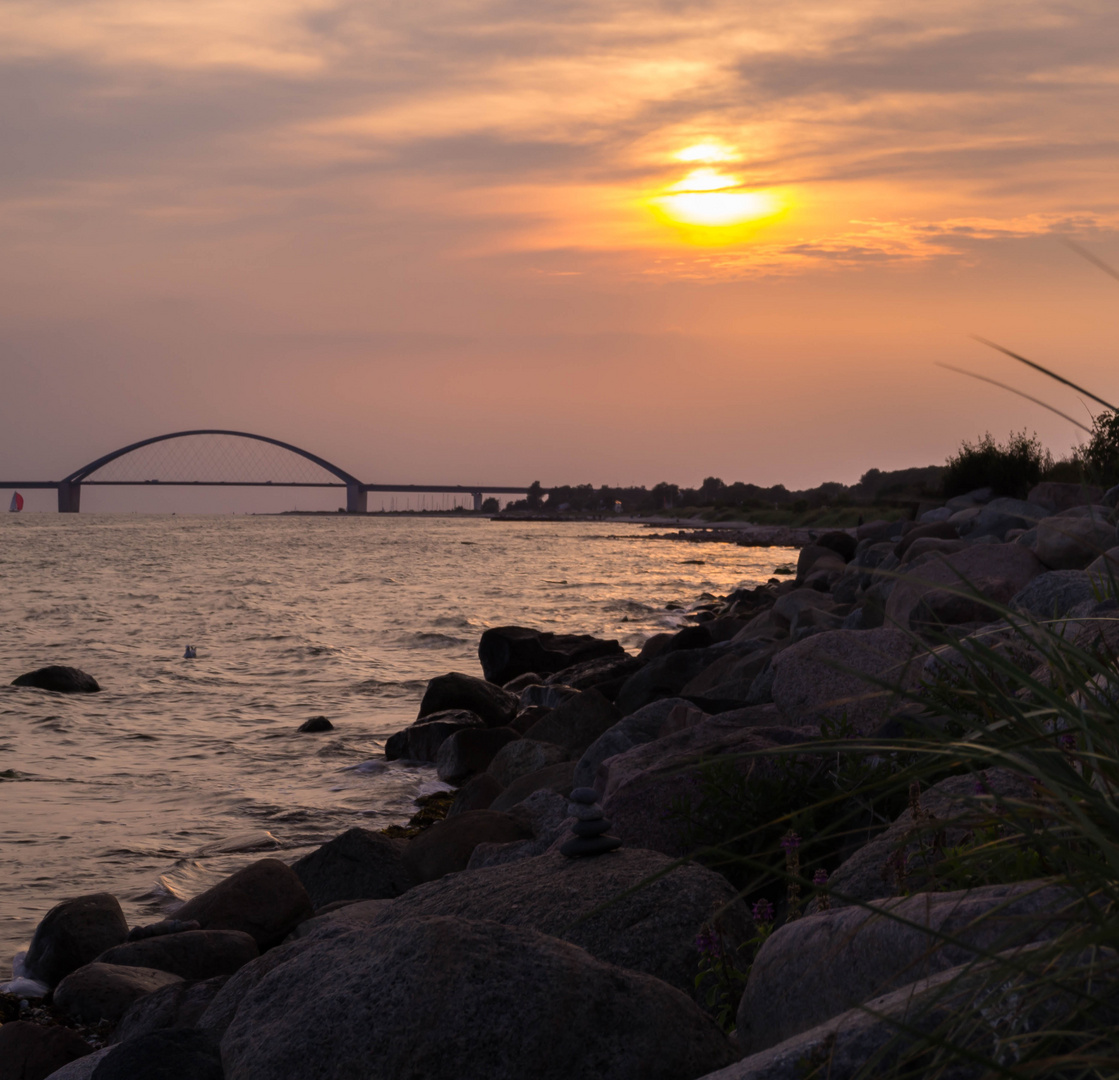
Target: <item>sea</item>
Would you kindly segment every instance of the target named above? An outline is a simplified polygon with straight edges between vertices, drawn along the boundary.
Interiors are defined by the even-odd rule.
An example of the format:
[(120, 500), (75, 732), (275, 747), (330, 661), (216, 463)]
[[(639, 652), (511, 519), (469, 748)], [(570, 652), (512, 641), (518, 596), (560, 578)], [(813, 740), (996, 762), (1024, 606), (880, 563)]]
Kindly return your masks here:
[[(179, 515), (13, 513), (0, 516), (0, 981), (46, 911), (65, 898), (105, 890), (118, 896), (131, 926), (165, 917), (175, 906), (248, 862), (265, 856), (293, 860), (350, 827), (377, 829), (409, 819), (417, 796), (444, 788), (431, 765), (384, 761), (384, 739), (413, 720), (428, 678), (453, 670), (478, 675), (477, 640), (487, 627), (512, 624), (615, 638), (634, 653), (650, 635), (687, 624), (686, 608), (702, 597), (766, 581), (777, 565), (797, 558), (794, 549), (671, 542), (640, 525), (613, 522), (520, 522), (437, 515), (183, 516)], [(103, 689), (95, 695), (63, 695), (7, 685), (18, 674), (49, 664), (73, 665), (93, 674)], [(325, 714), (334, 729), (317, 735), (297, 732), (302, 721)]]

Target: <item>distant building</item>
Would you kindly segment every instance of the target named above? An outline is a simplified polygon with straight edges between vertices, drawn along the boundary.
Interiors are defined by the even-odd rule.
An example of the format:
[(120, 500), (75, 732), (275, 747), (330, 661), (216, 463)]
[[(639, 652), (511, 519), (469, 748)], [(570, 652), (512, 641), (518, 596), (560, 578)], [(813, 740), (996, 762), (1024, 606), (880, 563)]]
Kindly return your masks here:
[(623, 508), (621, 500), (615, 500), (614, 505), (614, 513), (621, 513)]

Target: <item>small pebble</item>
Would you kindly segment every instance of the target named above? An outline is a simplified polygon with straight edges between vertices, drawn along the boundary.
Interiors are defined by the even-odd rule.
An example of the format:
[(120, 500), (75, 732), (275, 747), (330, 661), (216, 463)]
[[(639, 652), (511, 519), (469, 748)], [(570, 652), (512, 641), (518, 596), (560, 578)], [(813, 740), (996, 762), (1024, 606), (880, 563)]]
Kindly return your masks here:
[(598, 836), (608, 832), (611, 826), (610, 822), (603, 818), (598, 820), (581, 820), (576, 822), (572, 829), (574, 836), (586, 838)]
[(568, 815), (583, 821), (592, 821), (601, 819), (604, 815), (600, 807), (571, 803), (568, 806)]

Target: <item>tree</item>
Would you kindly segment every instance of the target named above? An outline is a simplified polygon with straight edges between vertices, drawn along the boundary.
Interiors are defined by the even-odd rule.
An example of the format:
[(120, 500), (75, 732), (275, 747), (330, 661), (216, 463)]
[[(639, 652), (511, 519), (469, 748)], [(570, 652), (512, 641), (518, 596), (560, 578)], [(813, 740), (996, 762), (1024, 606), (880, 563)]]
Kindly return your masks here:
[(541, 507), (543, 492), (541, 485), (539, 481), (534, 481), (529, 488), (526, 500), (529, 509), (535, 510)]
[(494, 514), (499, 512), (500, 508), (499, 500), (492, 496), (485, 499), (482, 504), (481, 509), (482, 513)]
[(1107, 488), (1119, 483), (1119, 413), (1107, 410), (1096, 417), (1093, 423), (1093, 430), (1088, 444), (1079, 452), (1087, 478), (1094, 483)]
[(674, 506), (679, 499), (680, 491), (677, 485), (661, 482), (654, 486), (652, 490), (653, 501), (656, 509), (668, 509)]

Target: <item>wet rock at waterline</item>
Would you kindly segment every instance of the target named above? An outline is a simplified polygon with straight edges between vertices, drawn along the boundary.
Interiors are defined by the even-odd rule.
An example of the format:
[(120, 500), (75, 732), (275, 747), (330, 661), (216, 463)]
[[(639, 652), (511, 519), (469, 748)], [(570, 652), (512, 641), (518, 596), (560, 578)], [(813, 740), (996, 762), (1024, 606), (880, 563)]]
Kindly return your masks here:
[(343, 900), (354, 900), (395, 898), (414, 885), (415, 881), (403, 862), (404, 841), (390, 838), (355, 826), (293, 863), (292, 869), (306, 890), (315, 909)]
[(297, 732), (302, 733), (316, 733), (334, 730), (334, 726), (327, 717), (321, 715), (312, 717), (305, 721), (298, 727)]
[(0, 1025), (0, 1080), (41, 1080), (67, 1064), (90, 1053), (92, 1048), (75, 1032), (62, 1026), (48, 1026), (16, 1020)]
[(183, 981), (180, 977), (169, 972), (148, 968), (94, 962), (86, 965), (67, 975), (54, 991), (54, 1004), (62, 1012), (85, 1023), (97, 1023), (103, 1019), (115, 1024), (136, 1000), (165, 986)]
[(229, 975), (260, 954), (253, 936), (242, 931), (230, 930), (198, 930), (157, 936), (116, 946), (102, 953), (96, 960), (101, 963), (154, 969), (172, 973), (184, 979), (201, 980), (223, 975)]
[(491, 682), (503, 685), (519, 675), (530, 672), (553, 674), (586, 662), (608, 658), (625, 658), (625, 651), (617, 641), (597, 639), (589, 635), (558, 634), (517, 626), (493, 627), (483, 633), (479, 641), (478, 654), (485, 678)]
[(101, 688), (94, 677), (80, 669), (67, 666), (51, 665), (23, 674), (12, 680), (11, 686), (36, 688), (61, 693), (86, 693), (99, 692)]
[(129, 929), (119, 902), (110, 893), (95, 893), (64, 901), (52, 908), (38, 925), (24, 961), (24, 967), (31, 977), (50, 986), (56, 985), (68, 974), (93, 961), (106, 950), (127, 941)]
[(432, 679), (428, 682), (418, 714), (421, 719), (431, 714), (452, 709), (473, 711), (487, 726), (498, 727), (508, 724), (516, 714), (520, 703), (518, 695), (505, 691), (499, 686), (466, 674), (452, 672)]

